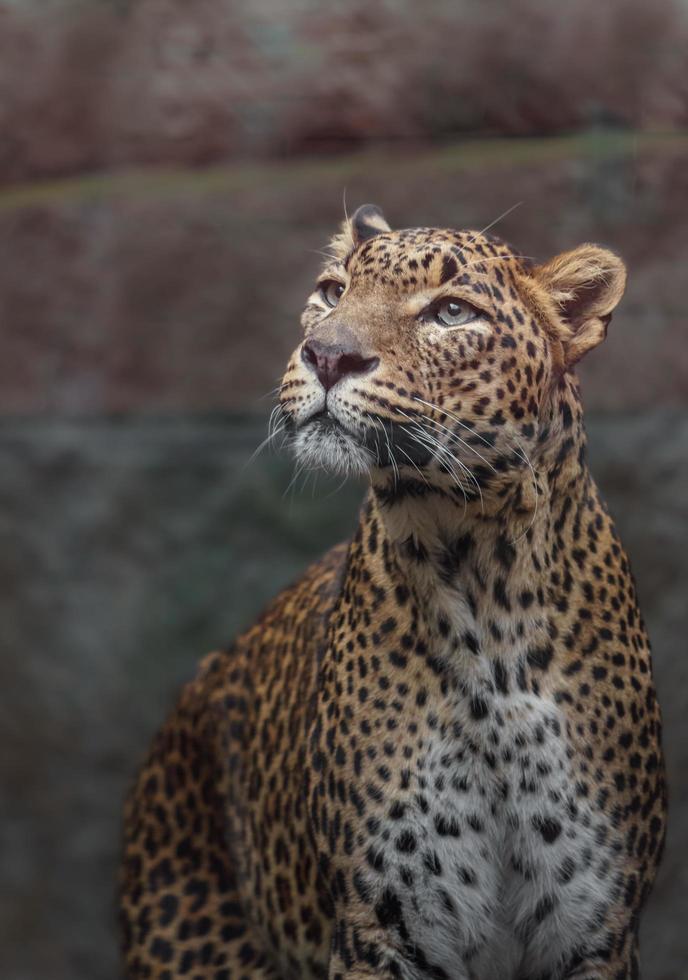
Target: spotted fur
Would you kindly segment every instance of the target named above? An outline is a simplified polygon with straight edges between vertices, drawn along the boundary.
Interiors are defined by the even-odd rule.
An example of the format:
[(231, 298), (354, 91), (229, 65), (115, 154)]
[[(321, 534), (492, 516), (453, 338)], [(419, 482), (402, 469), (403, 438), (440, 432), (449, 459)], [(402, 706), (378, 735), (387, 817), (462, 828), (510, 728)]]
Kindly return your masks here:
[[(303, 340), (290, 361), (280, 393), (281, 416), (301, 462), (343, 472), (366, 471), (371, 483), (354, 537), (312, 566), (230, 649), (207, 658), (158, 736), (126, 806), (121, 925), (129, 978), (218, 980), (387, 977), (408, 980), (630, 980), (638, 977), (638, 923), (663, 848), (665, 801), (659, 713), (653, 688), (649, 648), (627, 559), (586, 464), (582, 409), (573, 365), (603, 337), (626, 280), (621, 260), (600, 247), (587, 245), (533, 268), (505, 244), (484, 234), (431, 228), (391, 232), (378, 209), (367, 206), (335, 237), (323, 279), (337, 283), (333, 308), (318, 288), (305, 306)], [(468, 319), (458, 326), (437, 322), (437, 304), (450, 300)]]

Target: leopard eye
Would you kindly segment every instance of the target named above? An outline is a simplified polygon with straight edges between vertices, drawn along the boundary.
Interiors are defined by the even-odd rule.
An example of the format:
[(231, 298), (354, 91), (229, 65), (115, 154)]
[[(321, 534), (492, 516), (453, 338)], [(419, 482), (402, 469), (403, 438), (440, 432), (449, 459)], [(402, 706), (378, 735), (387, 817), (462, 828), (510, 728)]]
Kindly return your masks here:
[(482, 314), (474, 307), (465, 301), (451, 297), (441, 299), (431, 307), (426, 318), (440, 325), (450, 327), (466, 324), (478, 318)]
[(335, 280), (326, 280), (320, 284), (320, 295), (327, 305), (334, 308), (338, 303), (342, 295), (345, 290), (345, 286), (340, 282)]

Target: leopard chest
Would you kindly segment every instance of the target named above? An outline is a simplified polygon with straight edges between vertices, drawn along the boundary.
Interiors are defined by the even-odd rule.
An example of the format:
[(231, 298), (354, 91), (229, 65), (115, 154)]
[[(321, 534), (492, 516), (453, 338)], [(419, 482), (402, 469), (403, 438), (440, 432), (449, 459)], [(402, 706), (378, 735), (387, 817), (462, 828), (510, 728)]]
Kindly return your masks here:
[(554, 977), (578, 956), (603, 944), (607, 914), (617, 888), (618, 848), (610, 828), (577, 791), (574, 756), (567, 740), (565, 722), (557, 705), (549, 699), (519, 692), (493, 703), (476, 703), (475, 696), (457, 697), (451, 706), (452, 724), (438, 724), (432, 715), (418, 742), (422, 747), (407, 774), (405, 790), (394, 792), (371, 846), (378, 875), (368, 874), (375, 893), (377, 920), (391, 928), (422, 976), (424, 963), (443, 971), (447, 977), (488, 978), (550, 974)]

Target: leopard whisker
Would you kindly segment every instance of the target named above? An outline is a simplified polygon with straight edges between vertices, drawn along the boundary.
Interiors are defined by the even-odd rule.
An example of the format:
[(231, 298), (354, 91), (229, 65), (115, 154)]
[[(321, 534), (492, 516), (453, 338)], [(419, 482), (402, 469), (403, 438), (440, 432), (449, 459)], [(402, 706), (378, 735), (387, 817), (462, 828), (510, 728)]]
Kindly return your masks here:
[(246, 462), (242, 465), (242, 471), (248, 468), (266, 447), (278, 437), (286, 428), (286, 422), (283, 422), (264, 439), (254, 451)]
[[(476, 489), (481, 501), (481, 512), (484, 513), (484, 502), (482, 494), (482, 489), (478, 480), (468, 465), (461, 460), (456, 453), (454, 453), (437, 438), (431, 433), (425, 432), (442, 448), (443, 454), (448, 455), (460, 468), (462, 473), (465, 473), (468, 478)], [(470, 490), (470, 486), (467, 488)]]
[[(517, 454), (529, 468), (532, 478), (533, 486), (535, 493), (535, 505), (533, 517), (528, 527), (516, 541), (520, 540), (534, 524), (537, 514), (539, 491), (536, 475), (531, 461), (528, 455), (516, 437), (512, 437), (520, 450)], [(490, 448), (495, 448), (489, 442), (455, 416), (453, 413), (446, 409), (420, 399), (414, 399), (446, 415), (458, 424), (465, 428), (486, 445)], [(496, 468), (481, 456), (490, 468), (496, 473)], [(427, 419), (437, 425), (441, 425), (435, 421), (437, 420)], [(474, 448), (469, 446), (475, 452), (480, 456)], [(504, 452), (500, 452), (500, 456), (504, 456)], [(428, 418), (426, 415), (422, 417)]]
[[(464, 427), (483, 443), (490, 448), (494, 448), (492, 444), (473, 429), (465, 424), (455, 415), (447, 409), (424, 402), (430, 407), (445, 414), (459, 425)], [(537, 480), (532, 463), (525, 450), (515, 436), (512, 438), (519, 448), (519, 452), (515, 452), (528, 466), (532, 476), (534, 488), (536, 492), (536, 511), (537, 509), (538, 487)], [(497, 472), (493, 465), (489, 464), (494, 472)], [(499, 456), (503, 456), (506, 454), (502, 451)], [(437, 424), (436, 420), (430, 420)], [(487, 460), (482, 460), (487, 463)]]
[(463, 484), (460, 477), (456, 472), (451, 462), (441, 459), (439, 454), (446, 455), (454, 462), (460, 463), (444, 446), (432, 437), (421, 426), (413, 427), (418, 431), (411, 431), (411, 437), (421, 446), (430, 451), (431, 455), (439, 464), (447, 467), (455, 484), (461, 491), (464, 498), (464, 515), (468, 504), (468, 500), (466, 489)]
[(462, 271), (465, 271), (474, 267), (480, 264), (499, 261), (508, 261), (514, 259), (525, 259), (531, 261), (537, 261), (535, 256), (526, 255), (524, 254), (510, 253), (506, 255), (489, 256), (477, 259), (462, 266)]
[(304, 250), (312, 254), (318, 255), (325, 258), (329, 262), (336, 261), (336, 255), (321, 249), (315, 249), (309, 248)]
[[(424, 416), (425, 419), (446, 432), (454, 439), (466, 448), (476, 454), (481, 461), (496, 473), (495, 467), (476, 449), (464, 440), (449, 428), (436, 420), (428, 416)], [(430, 403), (416, 397), (415, 400), (436, 410), (441, 412), (461, 424), (457, 418), (450, 413), (433, 405)]]
[(268, 434), (272, 433), (274, 438), (274, 433), (279, 424), (286, 423), (286, 417), (284, 417), (284, 411), (281, 405), (277, 404), (271, 413), (268, 424)]
[(520, 450), (521, 456), (527, 464), (530, 470), (535, 497), (535, 504), (532, 517), (529, 526), (517, 537), (510, 543), (515, 544), (523, 538), (533, 526), (537, 517), (539, 502), (539, 486), (537, 482), (536, 474), (529, 456), (518, 440), (514, 436), (514, 441)]
[(452, 463), (457, 465), (462, 473), (466, 474), (468, 478), (472, 481), (479, 493), (481, 493), (480, 485), (475, 476), (467, 465), (432, 433), (419, 423), (412, 420), (412, 428), (416, 433), (421, 435), (426, 441), (428, 448), (432, 447), (435, 457), (440, 462), (446, 462), (446, 460), (439, 460), (438, 453), (444, 457), (448, 457)]
[[(296, 482), (301, 475), (306, 465), (303, 461), (296, 464), (293, 475), (290, 481), (282, 495), (282, 498), (286, 497), (290, 490), (295, 486)], [(292, 501), (293, 499), (293, 493), (292, 495)]]
[(396, 490), (400, 476), (399, 471), (392, 449), (388, 432), (384, 426), (383, 426), (381, 430), (385, 438), (387, 444), (390, 461), (393, 470), (394, 478), (394, 484)]
[[(454, 459), (457, 463), (470, 477), (477, 489), (482, 501), (482, 491), (479, 482), (469, 467), (454, 454), (451, 454)], [(470, 449), (473, 448), (464, 443), (457, 435), (450, 430), (431, 419), (426, 415), (421, 413), (422, 420), (432, 422), (442, 428), (444, 428), (451, 438), (456, 440)], [(420, 425), (416, 418), (414, 419), (402, 410), (398, 409), (401, 415), (408, 419), (414, 425)], [(421, 426), (420, 427), (429, 438), (431, 434)], [(448, 447), (443, 446), (443, 449), (449, 453)], [(443, 444), (437, 440), (438, 444)], [(479, 453), (477, 454), (482, 459)], [(436, 438), (432, 436), (433, 440)]]
[[(397, 445), (394, 447), (408, 459), (410, 463), (418, 473), (421, 478), (429, 488), (430, 485), (421, 470), (409, 454), (401, 446)], [(381, 429), (386, 435), (386, 430), (383, 424), (379, 424), (369, 413), (365, 413), (367, 419), (369, 419), (373, 428), (377, 431)], [(395, 461), (390, 450), (390, 459), (392, 463)], [(376, 439), (376, 447), (377, 445), (377, 437)], [(378, 459), (379, 457), (379, 449), (378, 451)]]
[[(492, 444), (450, 411), (425, 400), (415, 397), (414, 400), (449, 418), (458, 425), (464, 428), (486, 445), (488, 448), (493, 449)], [(427, 415), (423, 414), (423, 418), (443, 428), (475, 454), (487, 465), (495, 472), (497, 472), (492, 464), (472, 446), (449, 429)]]
[(474, 242), (480, 236), (484, 234), (498, 223), (523, 204), (521, 200), (510, 207), (479, 231), (474, 234), (459, 250), (459, 254), (463, 254), (466, 247)]
[(417, 472), (428, 488), (430, 488), (430, 485), (425, 475), (424, 474), (412, 458), (401, 446), (397, 446), (398, 451), (400, 452), (408, 459), (410, 463)]
[(364, 416), (368, 421), (369, 427), (373, 430), (374, 434), (376, 451), (375, 452), (375, 463), (379, 466), (381, 463), (380, 447), (378, 437), (379, 432), (382, 427), (378, 423), (376, 419), (369, 413), (365, 411)]
[(287, 386), (287, 382), (283, 380), (278, 385), (269, 391), (260, 396), (258, 400), (262, 401), (270, 397), (274, 396), (280, 392)]
[(349, 478), (346, 474), (337, 487), (332, 490), (322, 498), (323, 501), (328, 500), (335, 495), (340, 492), (347, 482)]

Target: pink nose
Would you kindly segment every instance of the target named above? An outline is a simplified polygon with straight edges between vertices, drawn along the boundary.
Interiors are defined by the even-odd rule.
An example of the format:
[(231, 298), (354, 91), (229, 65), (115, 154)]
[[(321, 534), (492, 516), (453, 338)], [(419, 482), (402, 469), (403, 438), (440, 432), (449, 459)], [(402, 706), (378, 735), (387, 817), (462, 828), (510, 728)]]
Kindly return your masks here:
[(340, 346), (335, 346), (326, 345), (315, 339), (305, 342), (302, 348), (301, 355), (303, 360), (315, 373), (326, 392), (343, 378), (349, 375), (360, 375), (373, 370), (379, 363), (379, 357), (363, 357), (359, 352), (345, 349)]

